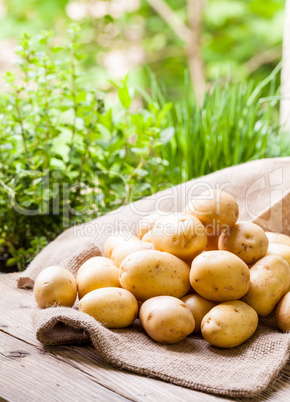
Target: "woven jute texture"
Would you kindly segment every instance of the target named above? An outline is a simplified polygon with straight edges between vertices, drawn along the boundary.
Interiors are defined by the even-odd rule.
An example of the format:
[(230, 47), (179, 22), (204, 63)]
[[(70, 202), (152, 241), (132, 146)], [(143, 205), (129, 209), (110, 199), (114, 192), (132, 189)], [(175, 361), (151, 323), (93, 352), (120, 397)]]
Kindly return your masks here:
[[(253, 337), (241, 346), (233, 349), (221, 349), (211, 346), (199, 336), (191, 336), (176, 345), (160, 345), (147, 337), (137, 319), (133, 326), (122, 330), (109, 330), (103, 327), (91, 317), (72, 308), (55, 307), (44, 310), (34, 309), (33, 316), (37, 339), (44, 344), (57, 345), (92, 341), (98, 353), (114, 366), (141, 374), (153, 376), (183, 386), (225, 396), (253, 396), (265, 389), (286, 363), (289, 353), (289, 335), (278, 331), (272, 317), (261, 320), (258, 329)], [(257, 161), (226, 169), (180, 185), (159, 193), (113, 212), (84, 225), (69, 229), (43, 250), (32, 262), (18, 282), (19, 287), (31, 287), (38, 273), (47, 266), (57, 264), (65, 266), (75, 274), (81, 263), (92, 256), (100, 254), (107, 236), (119, 229), (125, 228), (134, 232), (138, 220), (155, 209), (161, 209), (171, 212), (183, 210), (189, 198), (211, 187), (221, 188), (230, 193), (236, 198), (240, 206), (240, 220), (253, 220), (266, 229), (290, 234), (290, 158), (277, 158)]]

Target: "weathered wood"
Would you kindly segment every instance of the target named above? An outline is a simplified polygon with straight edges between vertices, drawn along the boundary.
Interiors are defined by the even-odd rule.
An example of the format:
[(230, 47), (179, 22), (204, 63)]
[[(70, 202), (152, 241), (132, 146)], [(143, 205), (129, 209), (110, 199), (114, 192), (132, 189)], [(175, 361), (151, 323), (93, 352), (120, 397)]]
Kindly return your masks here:
[[(227, 398), (222, 398), (184, 388), (154, 379), (129, 373), (112, 367), (103, 360), (92, 346), (73, 346), (43, 347), (36, 339), (30, 315), (31, 309), (34, 304), (32, 292), (15, 288), (17, 274), (0, 276), (0, 354), (1, 369), (0, 388), (0, 397), (5, 398), (10, 401), (35, 400), (45, 401), (64, 400), (69, 397), (73, 400), (114, 400), (155, 401), (159, 400), (178, 401), (194, 401), (199, 402), (223, 400), (231, 400)], [(290, 388), (290, 364), (288, 364), (278, 379), (264, 392), (258, 397), (250, 400), (256, 402), (264, 400), (285, 402), (289, 400)], [(244, 402), (249, 399), (237, 399)], [(77, 399), (80, 393), (81, 398)]]

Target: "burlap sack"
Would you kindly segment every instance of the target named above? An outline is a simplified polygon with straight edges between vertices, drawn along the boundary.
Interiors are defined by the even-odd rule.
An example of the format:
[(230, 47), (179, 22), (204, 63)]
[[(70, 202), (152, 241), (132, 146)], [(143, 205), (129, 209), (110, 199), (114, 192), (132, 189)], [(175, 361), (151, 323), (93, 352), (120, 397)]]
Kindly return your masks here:
[[(140, 328), (137, 320), (132, 327), (121, 330), (108, 330), (90, 317), (73, 309), (57, 307), (44, 310), (35, 310), (33, 316), (37, 339), (44, 344), (56, 345), (87, 342), (90, 338), (99, 354), (115, 366), (142, 374), (149, 375), (187, 387), (212, 393), (229, 396), (252, 396), (264, 390), (285, 364), (288, 358), (289, 336), (277, 331), (274, 321), (270, 318), (262, 320), (256, 333), (248, 342), (234, 349), (222, 350), (211, 346), (198, 336), (191, 336), (176, 345), (160, 345), (151, 340)], [(32, 262), (18, 282), (19, 287), (31, 287), (38, 273), (44, 268), (53, 264), (63, 265), (75, 273), (83, 261), (92, 256), (99, 254), (108, 235), (117, 230), (126, 228), (133, 231), (140, 218), (157, 208), (172, 212), (182, 210), (191, 196), (205, 190), (208, 186), (222, 188), (232, 194), (237, 200), (240, 206), (240, 220), (253, 220), (266, 229), (290, 234), (290, 158), (275, 158), (266, 160), (255, 161), (223, 170), (164, 191), (145, 199), (129, 205), (84, 225), (69, 229), (43, 250)]]

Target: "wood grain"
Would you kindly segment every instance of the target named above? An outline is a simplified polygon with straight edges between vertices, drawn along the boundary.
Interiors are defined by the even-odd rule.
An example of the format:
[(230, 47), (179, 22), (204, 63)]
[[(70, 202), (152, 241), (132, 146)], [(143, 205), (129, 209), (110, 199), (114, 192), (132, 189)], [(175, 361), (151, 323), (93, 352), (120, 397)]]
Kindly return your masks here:
[[(0, 385), (0, 397), (12, 401), (36, 400), (41, 401), (58, 401), (70, 398), (74, 401), (83, 400), (113, 401), (117, 400), (150, 401), (193, 401), (199, 402), (223, 400), (228, 401), (233, 399), (218, 397), (181, 387), (154, 379), (129, 373), (109, 366), (98, 354), (92, 346), (73, 346), (43, 347), (36, 339), (30, 315), (34, 302), (32, 292), (15, 288), (17, 274), (9, 274), (0, 276), (0, 366), (1, 370)], [(289, 400), (290, 390), (290, 366), (289, 362), (277, 380), (264, 392), (259, 397), (247, 399), (243, 398), (237, 400), (242, 402), (249, 401), (278, 401), (285, 402)]]

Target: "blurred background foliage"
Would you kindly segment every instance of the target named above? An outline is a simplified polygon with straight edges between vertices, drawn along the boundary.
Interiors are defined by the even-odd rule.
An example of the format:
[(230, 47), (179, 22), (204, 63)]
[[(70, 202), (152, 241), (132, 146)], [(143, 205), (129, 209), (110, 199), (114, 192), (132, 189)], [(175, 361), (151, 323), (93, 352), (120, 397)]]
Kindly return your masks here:
[[(252, 78), (257, 82), (262, 81), (273, 70), (281, 56), (283, 23), (285, 0), (279, 0), (107, 0), (72, 1), (66, 0), (0, 0), (0, 72), (12, 67), (13, 52), (19, 36), (25, 32), (37, 35), (42, 29), (54, 30), (56, 34), (56, 41), (63, 45), (66, 30), (73, 20), (82, 26), (83, 49), (87, 56), (84, 65), (87, 81), (95, 83), (97, 88), (108, 89), (108, 78), (119, 79), (124, 77), (128, 72), (133, 70), (132, 79), (141, 85), (149, 87), (148, 80), (143, 68), (145, 64), (164, 81), (173, 97), (181, 97), (184, 77), (184, 69), (188, 62), (188, 54), (198, 52), (202, 63), (201, 72), (209, 86), (217, 75), (225, 76), (230, 69), (233, 74), (243, 79)], [(189, 29), (191, 24), (196, 28), (198, 37), (192, 36)], [(202, 85), (203, 78), (193, 71), (198, 85)]]

